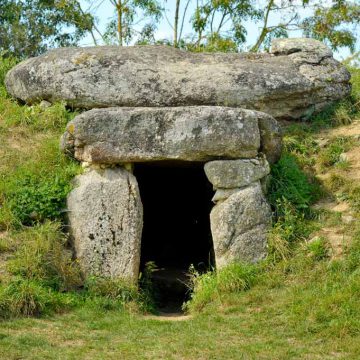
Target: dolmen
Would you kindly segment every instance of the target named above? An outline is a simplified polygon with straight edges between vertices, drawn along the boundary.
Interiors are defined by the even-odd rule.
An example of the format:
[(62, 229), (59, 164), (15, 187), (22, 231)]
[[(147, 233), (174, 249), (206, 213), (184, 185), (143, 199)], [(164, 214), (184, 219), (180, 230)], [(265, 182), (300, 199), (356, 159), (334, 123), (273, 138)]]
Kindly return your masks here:
[(256, 262), (267, 256), (267, 236), (272, 214), (264, 193), (271, 165), (281, 156), (282, 138), (278, 119), (307, 119), (330, 104), (348, 95), (350, 91), (349, 74), (345, 67), (334, 59), (330, 50), (324, 44), (312, 39), (296, 39), (277, 39), (273, 41), (270, 53), (253, 54), (191, 53), (164, 46), (61, 48), (22, 62), (7, 74), (6, 86), (12, 96), (28, 104), (61, 101), (70, 107), (84, 110), (69, 123), (61, 140), (61, 150), (85, 165), (86, 171), (75, 179), (75, 185), (67, 200), (70, 228), (76, 254), (85, 274), (125, 278), (136, 282), (139, 274), (143, 220), (143, 208), (138, 184), (132, 170), (137, 163), (201, 164), (215, 192), (213, 199), (215, 204), (209, 215), (216, 267), (220, 268), (234, 261)]

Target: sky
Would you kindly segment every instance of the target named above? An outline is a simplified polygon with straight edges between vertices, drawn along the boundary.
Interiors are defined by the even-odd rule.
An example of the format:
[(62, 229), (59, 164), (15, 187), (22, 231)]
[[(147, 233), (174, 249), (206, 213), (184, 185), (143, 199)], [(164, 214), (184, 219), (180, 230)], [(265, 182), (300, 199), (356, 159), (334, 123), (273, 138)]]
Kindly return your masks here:
[[(114, 14), (114, 9), (109, 0), (95, 0), (91, 0), (96, 6), (90, 6), (89, 0), (80, 0), (83, 10), (90, 10), (93, 15), (97, 18), (98, 24), (98, 28), (103, 32), (107, 24)], [(163, 1), (166, 9), (166, 17), (161, 20), (155, 35), (155, 39), (171, 39), (172, 37), (173, 31), (166, 18), (171, 22), (173, 21), (175, 9), (175, 0)], [(244, 47), (249, 47), (254, 44), (257, 38), (261, 24), (248, 21), (244, 23), (248, 32), (247, 37), (247, 43)], [(339, 61), (351, 55), (348, 50), (345, 49), (338, 52), (335, 52), (334, 55)], [(191, 33), (191, 26), (188, 15), (184, 23), (184, 29), (183, 34), (186, 35)], [(281, 14), (271, 14), (269, 21), (269, 25), (278, 23), (281, 18)], [(81, 45), (84, 46), (92, 46), (93, 42), (90, 35), (82, 40)], [(188, 9), (187, 14), (193, 14), (196, 2), (192, 2)], [(293, 31), (288, 34), (292, 37), (301, 37), (301, 31)], [(311, 12), (309, 10), (300, 10), (303, 18)], [(181, 5), (180, 14), (182, 14), (186, 1), (181, 1)], [(139, 29), (144, 22), (138, 25)]]

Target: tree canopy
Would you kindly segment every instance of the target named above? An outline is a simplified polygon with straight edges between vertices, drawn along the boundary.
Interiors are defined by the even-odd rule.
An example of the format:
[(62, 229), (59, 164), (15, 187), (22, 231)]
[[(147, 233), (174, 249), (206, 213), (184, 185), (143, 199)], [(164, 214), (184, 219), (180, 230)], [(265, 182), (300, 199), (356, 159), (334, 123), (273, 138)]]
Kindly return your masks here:
[(67, 46), (76, 45), (83, 36), (93, 28), (93, 16), (83, 11), (77, 0), (0, 0), (0, 51), (3, 53), (8, 53), (19, 58), (24, 58), (37, 55), (52, 47)]
[[(360, 22), (360, 3), (350, 0), (182, 0), (88, 0), (89, 10), (83, 10), (79, 0), (0, 0), (0, 52), (6, 52), (20, 58), (37, 55), (52, 47), (76, 45), (85, 35), (90, 34), (95, 45), (104, 44), (116, 44), (122, 46), (132, 44), (148, 44), (163, 43), (193, 51), (227, 51), (236, 52), (242, 50), (257, 51), (268, 48), (272, 38), (281, 37), (288, 37), (294, 34), (317, 38), (336, 50), (345, 47), (355, 52), (359, 33), (358, 29)], [(114, 15), (107, 22), (105, 28), (100, 30), (96, 10), (105, 6), (111, 6)], [(165, 39), (156, 38), (156, 30), (161, 23), (166, 21), (171, 30)], [(258, 28), (256, 40), (250, 43), (248, 34), (250, 23)]]

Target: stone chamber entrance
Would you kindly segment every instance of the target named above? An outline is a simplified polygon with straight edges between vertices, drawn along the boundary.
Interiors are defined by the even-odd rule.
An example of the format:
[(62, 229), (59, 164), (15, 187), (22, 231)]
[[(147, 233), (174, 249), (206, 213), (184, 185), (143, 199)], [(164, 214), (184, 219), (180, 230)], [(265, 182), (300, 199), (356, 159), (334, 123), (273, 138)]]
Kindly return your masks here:
[(182, 303), (189, 298), (189, 291), (187, 286), (189, 269), (192, 264), (198, 272), (203, 272), (214, 267), (214, 253), (210, 225), (210, 212), (213, 205), (211, 201), (214, 191), (205, 174), (202, 163), (145, 163), (135, 164), (134, 173), (138, 181), (144, 214), (140, 270), (144, 272), (145, 264), (151, 261), (155, 263), (157, 268), (152, 275), (155, 297), (160, 312), (180, 312)]

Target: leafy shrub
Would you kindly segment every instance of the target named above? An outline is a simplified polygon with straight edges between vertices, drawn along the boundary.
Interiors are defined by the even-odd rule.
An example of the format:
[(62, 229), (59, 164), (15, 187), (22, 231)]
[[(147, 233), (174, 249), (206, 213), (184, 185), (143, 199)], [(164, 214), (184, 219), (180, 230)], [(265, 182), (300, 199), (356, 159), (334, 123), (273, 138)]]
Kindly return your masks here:
[(316, 185), (310, 183), (306, 175), (297, 164), (295, 156), (287, 153), (285, 153), (278, 162), (272, 166), (271, 173), (271, 179), (268, 193), (269, 193), (268, 197), (271, 205), (276, 210), (278, 217), (284, 211), (278, 205), (280, 200), (285, 200), (297, 210), (303, 210), (308, 209), (310, 205), (316, 198), (316, 190), (318, 190)]
[(259, 269), (256, 265), (241, 263), (232, 263), (217, 271), (212, 271), (202, 274), (198, 273), (194, 268), (190, 268), (191, 282), (190, 287), (192, 291), (191, 298), (183, 307), (191, 312), (199, 312), (203, 310), (207, 304), (216, 301), (221, 301), (222, 295), (244, 291), (250, 289), (256, 279)]
[(65, 205), (65, 200), (67, 195), (71, 188), (71, 186), (68, 180), (59, 178), (59, 177), (40, 179), (30, 173), (21, 178), (15, 180), (15, 184), (14, 191), (9, 194), (10, 200), (9, 202), (10, 208), (15, 216), (22, 224), (29, 225), (35, 222), (47, 219), (54, 220), (59, 218)]
[[(52, 220), (61, 220), (67, 194), (71, 189), (71, 179), (80, 172), (80, 166), (76, 163), (68, 159), (58, 151), (58, 138), (56, 137), (45, 141), (33, 152), (23, 154), (13, 153), (9, 151), (2, 164), (4, 171), (0, 165), (0, 228), (8, 228), (14, 226), (19, 227), (20, 224), (30, 225), (35, 223), (42, 222), (47, 219)], [(13, 166), (15, 162), (17, 166)]]
[(5, 77), (8, 71), (18, 63), (17, 59), (13, 57), (4, 57), (4, 54), (0, 53), (0, 87), (4, 86), (4, 83)]

